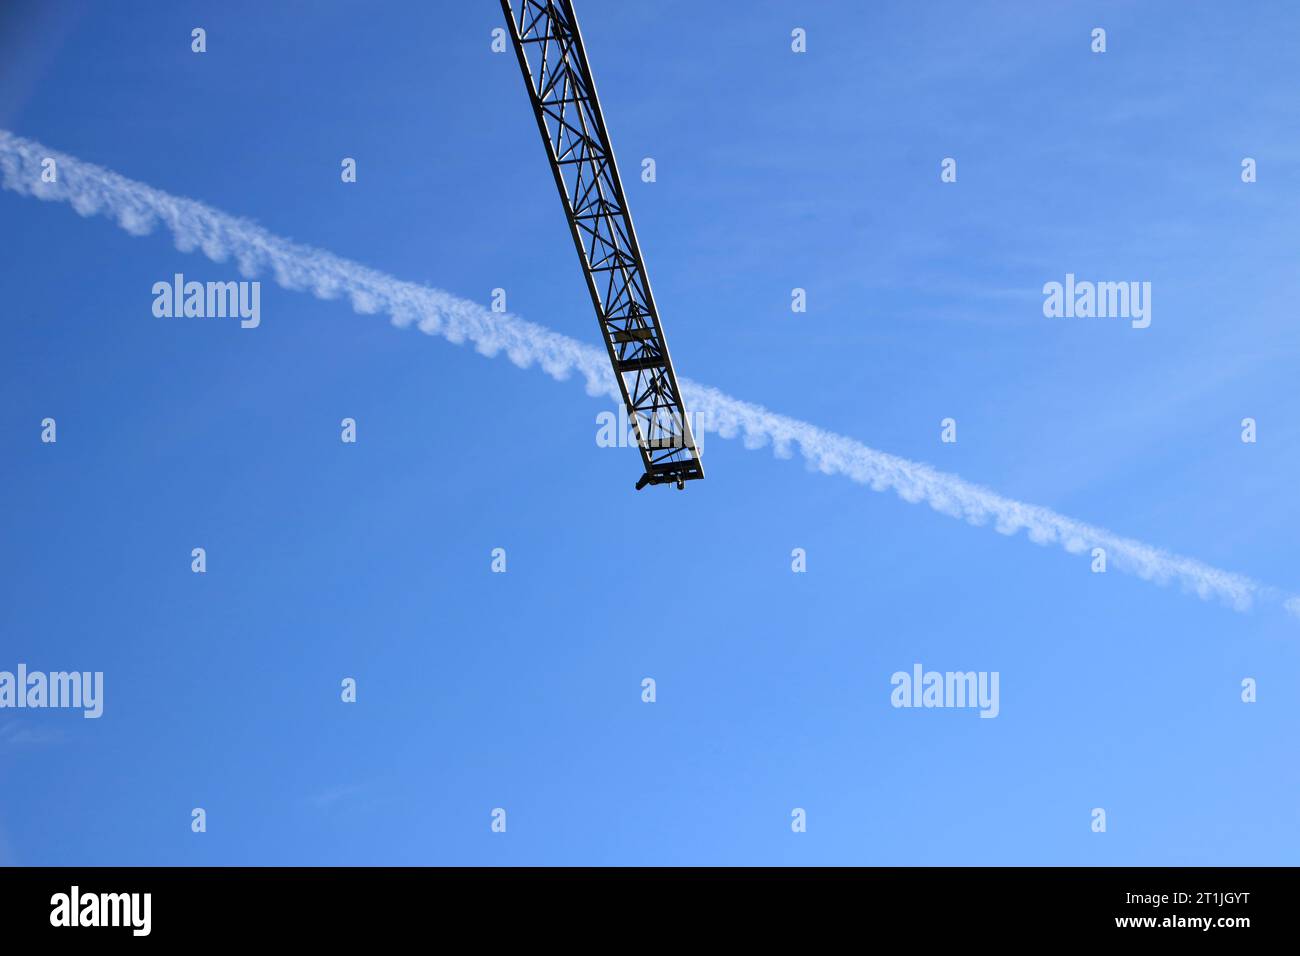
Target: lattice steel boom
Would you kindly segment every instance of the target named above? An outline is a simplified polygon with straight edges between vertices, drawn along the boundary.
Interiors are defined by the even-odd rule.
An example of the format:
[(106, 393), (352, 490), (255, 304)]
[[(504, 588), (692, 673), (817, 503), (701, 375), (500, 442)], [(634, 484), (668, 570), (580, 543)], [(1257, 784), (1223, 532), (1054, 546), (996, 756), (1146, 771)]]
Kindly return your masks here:
[(705, 477), (688, 415), (684, 407), (602, 114), (571, 0), (501, 0), (517, 56), (615, 373), (642, 456), (646, 472), (636, 485), (675, 483), (681, 489), (686, 481)]

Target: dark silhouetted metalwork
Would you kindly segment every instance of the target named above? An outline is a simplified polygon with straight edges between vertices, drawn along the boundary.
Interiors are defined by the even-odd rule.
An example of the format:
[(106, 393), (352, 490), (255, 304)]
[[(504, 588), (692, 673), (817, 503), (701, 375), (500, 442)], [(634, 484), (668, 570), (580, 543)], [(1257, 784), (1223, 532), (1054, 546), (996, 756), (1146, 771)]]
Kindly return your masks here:
[(636, 485), (676, 483), (681, 489), (686, 481), (705, 477), (690, 423), (678, 386), (599, 103), (571, 0), (500, 0), (509, 29), (606, 344), (643, 459), (646, 472)]

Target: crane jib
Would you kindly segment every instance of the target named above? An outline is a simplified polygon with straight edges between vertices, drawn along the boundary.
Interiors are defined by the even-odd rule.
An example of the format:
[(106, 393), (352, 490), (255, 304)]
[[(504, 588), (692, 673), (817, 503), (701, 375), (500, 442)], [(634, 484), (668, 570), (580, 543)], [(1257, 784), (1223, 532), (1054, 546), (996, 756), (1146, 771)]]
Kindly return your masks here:
[(644, 473), (636, 485), (675, 483), (681, 489), (686, 481), (704, 478), (703, 467), (673, 367), (623, 189), (571, 0), (501, 0), (512, 40), (609, 355), (643, 460)]

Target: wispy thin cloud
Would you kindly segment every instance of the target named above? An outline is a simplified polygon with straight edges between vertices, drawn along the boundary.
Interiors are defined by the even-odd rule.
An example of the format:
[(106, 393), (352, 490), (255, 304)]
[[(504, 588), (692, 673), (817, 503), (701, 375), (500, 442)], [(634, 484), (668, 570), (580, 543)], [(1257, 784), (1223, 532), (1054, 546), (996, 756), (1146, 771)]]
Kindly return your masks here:
[(364, 792), (370, 787), (366, 783), (347, 783), (326, 787), (309, 795), (308, 802), (319, 810), (327, 810), (339, 803)]
[[(82, 216), (106, 215), (133, 236), (146, 235), (160, 224), (172, 233), (178, 250), (199, 252), (219, 263), (233, 258), (244, 277), (269, 274), (285, 289), (309, 291), (323, 300), (346, 296), (358, 314), (387, 314), (398, 327), (412, 326), (460, 345), (469, 341), (486, 357), (504, 353), (521, 369), (535, 364), (558, 380), (581, 376), (590, 395), (617, 398), (619, 394), (605, 351), (509, 314), (494, 313), (479, 304), (433, 288), (401, 280), (327, 252), (277, 237), (249, 220), (223, 213), (194, 200), (173, 196), (0, 129), (0, 183), (6, 189), (43, 200), (67, 202)], [(1262, 601), (1281, 603), (1291, 614), (1300, 615), (1300, 599), (1233, 573), (997, 493), (926, 465), (870, 448), (861, 443), (687, 380), (680, 382), (689, 409), (700, 414), (702, 427), (726, 438), (740, 437), (748, 449), (770, 446), (779, 459), (799, 452), (813, 469), (829, 475), (841, 475), (877, 491), (892, 491), (908, 503), (925, 503), (938, 512), (1011, 536), (1022, 530), (1035, 544), (1060, 546), (1073, 555), (1105, 548), (1108, 566), (1160, 584), (1174, 583), (1206, 600), (1218, 600), (1241, 612)], [(52, 156), (59, 167), (57, 183), (41, 182), (41, 159)]]
[(65, 738), (61, 730), (37, 727), (14, 721), (8, 721), (0, 725), (0, 750), (43, 746), (61, 742)]

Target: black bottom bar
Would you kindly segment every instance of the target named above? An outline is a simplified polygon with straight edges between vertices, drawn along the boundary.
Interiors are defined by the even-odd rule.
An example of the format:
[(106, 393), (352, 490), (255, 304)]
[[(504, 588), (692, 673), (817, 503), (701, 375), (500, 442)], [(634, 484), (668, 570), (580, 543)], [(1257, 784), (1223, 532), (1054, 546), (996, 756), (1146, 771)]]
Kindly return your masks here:
[[(440, 940), (546, 942), (583, 938), (659, 941), (727, 936), (734, 951), (742, 938), (779, 936), (797, 941), (913, 939), (918, 952), (932, 952), (932, 943), (953, 939), (985, 951), (991, 941), (1047, 938), (1071, 940), (1114, 939), (1182, 944), (1200, 938), (1222, 949), (1292, 930), (1294, 869), (1137, 869), (568, 869), (40, 868), (0, 870), (0, 921), (7, 944), (40, 936), (40, 942), (92, 944), (139, 935), (172, 943), (234, 943), (286, 939), (338, 944), (404, 938), (434, 931)], [(116, 920), (117, 926), (84, 926)]]

